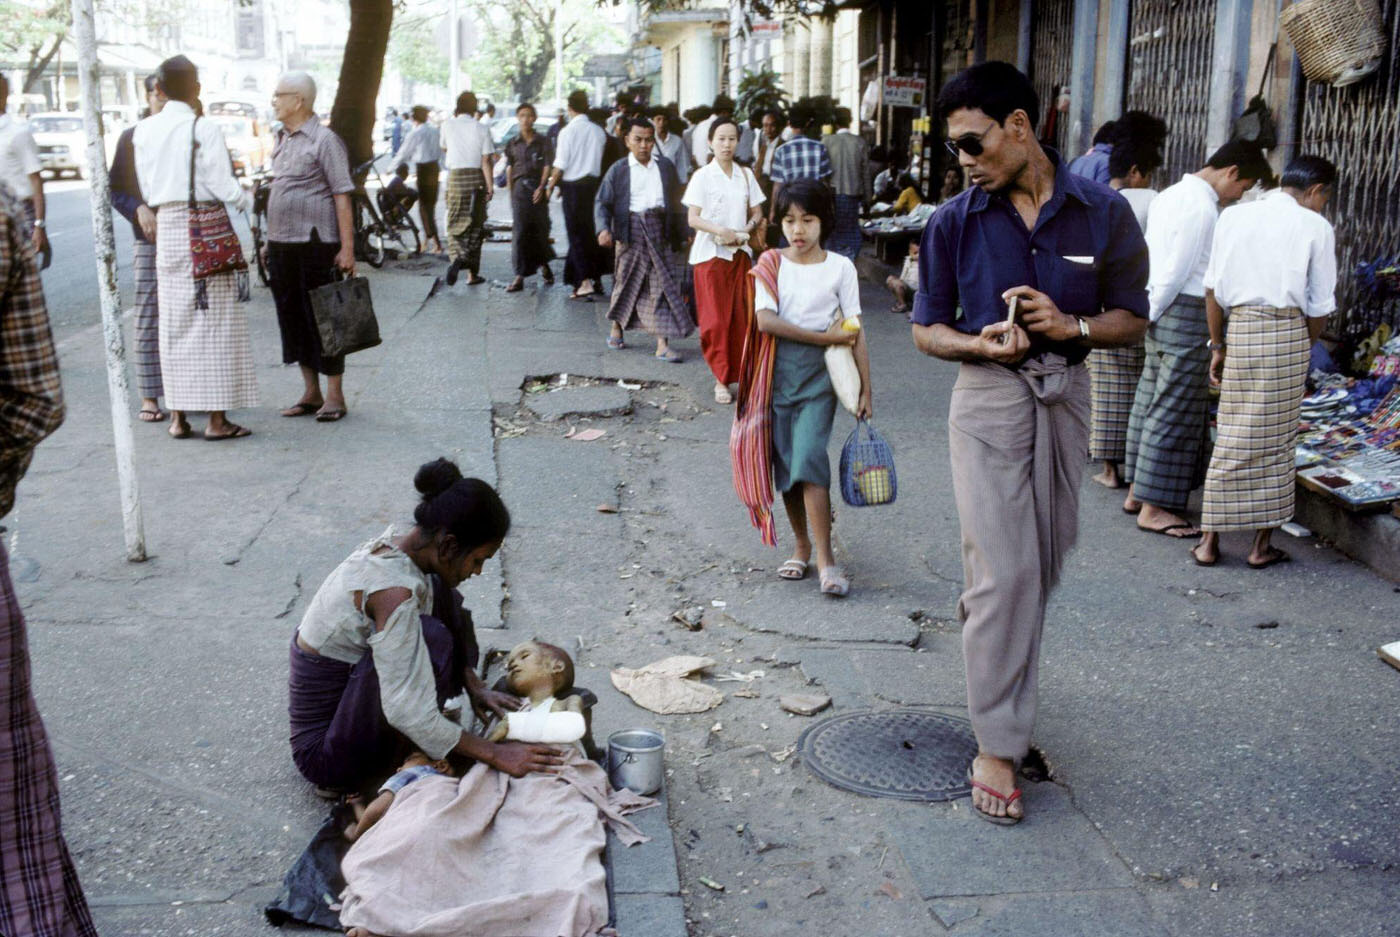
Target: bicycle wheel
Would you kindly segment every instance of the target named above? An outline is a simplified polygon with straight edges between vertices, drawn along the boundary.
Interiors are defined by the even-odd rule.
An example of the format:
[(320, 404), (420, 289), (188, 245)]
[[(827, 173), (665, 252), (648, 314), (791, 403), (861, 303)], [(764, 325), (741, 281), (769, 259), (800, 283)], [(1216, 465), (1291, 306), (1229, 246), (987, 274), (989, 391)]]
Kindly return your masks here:
[(402, 218), (397, 230), (398, 239), (408, 251), (410, 255), (418, 255), (422, 249), (422, 244), (418, 228), (411, 218), (405, 214)]
[(259, 279), (265, 287), (270, 287), (270, 275), (267, 264), (264, 259), (263, 249), (266, 243), (259, 228), (254, 228), (253, 232), (254, 252), (256, 267)]
[(386, 233), (386, 227), (381, 223), (375, 223), (365, 231), (364, 239), (365, 247), (365, 261), (376, 270), (384, 265), (386, 258), (386, 242), (389, 238)]

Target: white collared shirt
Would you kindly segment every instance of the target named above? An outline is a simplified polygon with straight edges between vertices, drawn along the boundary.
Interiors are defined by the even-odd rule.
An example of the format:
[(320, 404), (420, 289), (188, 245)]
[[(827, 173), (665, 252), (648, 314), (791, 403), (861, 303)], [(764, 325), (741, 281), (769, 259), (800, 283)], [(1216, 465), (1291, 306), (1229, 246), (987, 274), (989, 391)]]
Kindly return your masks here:
[(606, 138), (605, 130), (590, 121), (586, 114), (578, 114), (559, 133), (555, 151), (554, 167), (561, 170), (561, 181), (571, 182), (591, 176), (595, 177), (601, 175), (601, 161)]
[(462, 114), (443, 122), (440, 132), (441, 145), (446, 154), (444, 166), (447, 170), (458, 169), (483, 169), (485, 157), (492, 155), (495, 151), (491, 136), (487, 127), (470, 115)]
[[(764, 197), (752, 171), (734, 162), (732, 166), (732, 174), (727, 177), (717, 161), (713, 161), (693, 174), (682, 200), (682, 205), (698, 207), (704, 221), (740, 231), (747, 226), (749, 209), (764, 202)], [(738, 250), (748, 251), (748, 247), (738, 248), (719, 245), (711, 233), (696, 230), (689, 256), (689, 264), (695, 265), (717, 258), (730, 261)]]
[(1164, 190), (1153, 200), (1145, 236), (1150, 258), (1148, 290), (1151, 321), (1155, 323), (1180, 294), (1200, 298), (1205, 292), (1203, 278), (1209, 258), (1211, 241), (1219, 210), (1219, 197), (1210, 184), (1195, 174), (1186, 174), (1180, 181)]
[(1215, 227), (1209, 263), (1203, 281), (1223, 307), (1257, 305), (1300, 308), (1309, 317), (1326, 317), (1336, 309), (1335, 289), (1337, 280), (1335, 238), (1332, 225), (1321, 215), (1300, 205), (1290, 193), (1277, 189), (1265, 197), (1224, 209)]
[(634, 155), (629, 154), (628, 159), (629, 167), (630, 197), (629, 212), (634, 213), (641, 213), (652, 209), (663, 208), (665, 203), (662, 178), (657, 160), (651, 157), (646, 164), (640, 163)]
[(1146, 231), (1150, 207), (1158, 195), (1158, 191), (1148, 188), (1125, 188), (1117, 191), (1128, 202), (1132, 209), (1141, 229)]
[(656, 152), (670, 160), (676, 168), (679, 180), (684, 185), (690, 177), (690, 159), (683, 138), (676, 134), (668, 134), (664, 139), (658, 136), (655, 145)]
[[(158, 114), (140, 120), (133, 133), (134, 158), (139, 187), (147, 204), (154, 206), (171, 203), (188, 203), (190, 180), (191, 126), (195, 119), (193, 109), (184, 102), (171, 99)], [(235, 177), (223, 132), (213, 120), (200, 119), (193, 132), (200, 145), (196, 158), (195, 195), (196, 201), (220, 201), (237, 209), (247, 210), (250, 198)]]
[(426, 122), (412, 129), (401, 143), (392, 163), (388, 168), (391, 173), (400, 165), (414, 166), (418, 164), (439, 162), (443, 155), (439, 129), (430, 122)]
[(770, 140), (765, 139), (763, 146), (763, 160), (759, 171), (766, 176), (771, 176), (773, 158), (774, 154), (783, 141), (781, 135)]
[(19, 199), (33, 198), (31, 175), (40, 172), (41, 168), (37, 146), (27, 124), (8, 114), (0, 114), (0, 184), (7, 184)]
[(740, 137), (735, 152), (735, 160), (750, 164), (754, 161), (758, 132), (745, 120), (740, 127)]

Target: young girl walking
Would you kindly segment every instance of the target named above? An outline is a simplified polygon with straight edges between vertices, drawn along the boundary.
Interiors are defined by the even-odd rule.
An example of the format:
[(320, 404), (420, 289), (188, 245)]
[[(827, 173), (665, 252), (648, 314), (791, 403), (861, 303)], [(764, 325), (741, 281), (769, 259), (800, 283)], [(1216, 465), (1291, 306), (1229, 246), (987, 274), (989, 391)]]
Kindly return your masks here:
[(733, 401), (731, 385), (739, 383), (739, 368), (747, 326), (747, 275), (752, 265), (752, 253), (748, 245), (749, 233), (762, 219), (764, 196), (752, 171), (734, 162), (734, 155), (739, 141), (739, 128), (734, 119), (717, 117), (709, 126), (709, 142), (715, 158), (693, 174), (681, 202), (688, 208), (688, 225), (697, 232), (690, 253), (702, 352), (715, 377), (714, 398), (717, 403), (729, 405)]
[[(763, 254), (755, 268), (754, 323), (757, 334), (748, 342), (739, 410), (731, 443), (737, 487), (769, 543), (774, 543), (771, 518), (761, 498), (753, 498), (755, 487), (772, 494), (761, 471), (771, 455), (771, 483), (780, 493), (796, 540), (793, 555), (777, 569), (780, 579), (803, 580), (815, 560), (822, 593), (845, 597), (850, 581), (837, 564), (831, 546), (830, 464), (827, 451), (837, 400), (825, 365), (825, 347), (851, 343), (861, 380), (858, 416), (868, 419), (872, 414), (869, 360), (864, 330), (845, 331), (843, 320), (861, 315), (858, 282), (852, 261), (823, 248), (834, 227), (835, 211), (829, 188), (817, 180), (800, 180), (782, 188), (774, 210), (789, 246)], [(756, 452), (747, 441), (772, 433), (769, 452)]]

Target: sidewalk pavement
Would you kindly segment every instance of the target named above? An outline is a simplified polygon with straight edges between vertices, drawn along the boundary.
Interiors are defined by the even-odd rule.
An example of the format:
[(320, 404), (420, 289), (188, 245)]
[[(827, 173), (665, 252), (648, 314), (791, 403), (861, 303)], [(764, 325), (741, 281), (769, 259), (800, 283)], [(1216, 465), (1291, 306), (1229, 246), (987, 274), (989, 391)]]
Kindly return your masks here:
[[(1399, 618), (1396, 590), (1364, 568), (1311, 541), (1287, 543), (1295, 562), (1257, 573), (1242, 565), (1244, 541), (1227, 535), (1220, 567), (1195, 568), (1181, 543), (1136, 532), (1111, 493), (1085, 482), (1080, 540), (1048, 616), (1037, 736), (1054, 780), (1025, 786), (1029, 819), (1008, 830), (972, 818), (967, 801), (923, 805), (865, 798), (825, 786), (789, 751), (810, 720), (780, 712), (777, 695), (811, 687), (832, 695), (837, 713), (861, 706), (964, 707), (955, 604), (961, 581), (960, 541), (948, 478), (944, 415), (956, 368), (919, 357), (878, 289), (863, 291), (874, 364), (876, 422), (895, 448), (902, 488), (896, 506), (858, 511), (837, 505), (838, 550), (855, 590), (844, 602), (820, 597), (815, 582), (778, 583), (772, 572), (787, 553), (764, 549), (731, 491), (727, 452), (730, 411), (714, 404), (695, 338), (677, 344), (691, 359), (678, 366), (654, 360), (643, 336), (621, 353), (605, 349), (604, 304), (570, 303), (562, 286), (507, 295), (509, 246), (486, 247), (487, 287), (457, 286), (422, 304), (439, 264), (409, 260), (371, 274), (385, 345), (350, 358), (346, 381), (351, 416), (336, 425), (276, 416), (299, 392), (296, 370), (281, 367), (270, 298), (259, 288), (249, 312), (264, 406), (233, 415), (256, 435), (227, 445), (166, 439), (162, 426), (135, 426), (150, 561), (125, 563), (98, 331), (75, 334), (61, 349), (70, 419), (39, 451), (7, 524), (30, 631), (36, 690), (59, 759), (66, 833), (103, 934), (266, 934), (260, 911), (325, 810), (292, 767), (286, 743), (286, 642), (320, 581), (358, 543), (411, 515), (413, 469), (441, 453), (500, 488), (515, 520), (499, 561), (465, 588), (485, 648), (537, 635), (574, 653), (581, 683), (598, 693), (595, 735), (643, 724), (667, 734), (667, 809), (679, 873), (658, 810), (637, 816), (659, 839), (623, 861), (614, 882), (623, 935), (829, 935), (1372, 935), (1400, 933), (1397, 742), (1400, 677), (1374, 655)], [(711, 713), (665, 717), (644, 711), (612, 688), (607, 671), (683, 652), (714, 656), (727, 700)], [(698, 604), (709, 611), (701, 631), (681, 629), (671, 613)], [(569, 428), (606, 430), (595, 442), (566, 439)], [(576, 395), (580, 384), (611, 387), (593, 401)], [(853, 423), (838, 415), (833, 455)]]

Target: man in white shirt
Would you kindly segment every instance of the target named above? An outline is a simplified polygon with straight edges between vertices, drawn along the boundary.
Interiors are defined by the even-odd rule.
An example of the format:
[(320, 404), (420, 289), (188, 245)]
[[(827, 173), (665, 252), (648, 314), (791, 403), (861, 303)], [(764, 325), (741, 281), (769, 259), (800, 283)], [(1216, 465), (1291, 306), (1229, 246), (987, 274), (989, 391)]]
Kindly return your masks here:
[[(181, 54), (162, 62), (157, 72), (157, 88), (167, 101), (161, 111), (141, 121), (132, 134), (138, 187), (147, 203), (156, 210), (159, 353), (163, 389), (172, 418), (168, 433), (178, 440), (192, 435), (186, 412), (210, 412), (204, 439), (227, 440), (250, 436), (250, 430), (226, 420), (226, 411), (254, 407), (258, 402), (255, 371), (245, 313), (238, 301), (237, 273), (230, 271), (196, 279), (190, 246), (189, 205), (191, 194), (197, 203), (221, 202), (235, 210), (247, 211), (250, 199), (235, 177), (223, 134), (215, 121), (196, 118), (193, 107), (200, 91), (197, 68)], [(191, 146), (197, 142), (192, 179)]]
[(598, 245), (594, 219), (595, 202), (600, 182), (602, 156), (606, 138), (606, 132), (588, 118), (589, 103), (586, 91), (576, 90), (568, 96), (569, 123), (559, 132), (552, 172), (547, 188), (546, 198), (558, 187), (561, 192), (562, 207), (569, 244), (564, 273), (565, 282), (573, 288), (572, 299), (587, 299), (599, 291), (597, 281), (607, 269), (607, 257)]
[(1126, 513), (1136, 514), (1139, 529), (1180, 539), (1198, 535), (1200, 531), (1183, 518), (1190, 494), (1200, 481), (1208, 412), (1207, 375), (1209, 360), (1203, 279), (1219, 207), (1236, 202), (1257, 180), (1269, 177), (1269, 166), (1256, 144), (1232, 140), (1210, 156), (1206, 166), (1163, 191), (1153, 202), (1145, 235), (1151, 260), (1148, 288), (1150, 326), (1145, 341), (1145, 365), (1135, 393), (1126, 439), (1124, 476), (1132, 485), (1123, 506)]
[(428, 250), (435, 253), (442, 253), (442, 246), (436, 223), (436, 209), (441, 159), (443, 155), (439, 128), (429, 120), (429, 111), (425, 106), (417, 105), (410, 110), (414, 127), (403, 140), (389, 169), (392, 174), (400, 165), (413, 165), (418, 193), (418, 205), (425, 244)]
[(625, 137), (630, 156), (611, 165), (599, 188), (595, 210), (598, 244), (606, 250), (616, 245), (613, 289), (608, 317), (612, 324), (607, 346), (618, 351), (624, 347), (623, 330), (639, 326), (656, 338), (656, 357), (672, 363), (683, 361), (682, 355), (669, 348), (668, 339), (689, 336), (696, 325), (682, 293), (678, 252), (687, 229), (680, 204), (681, 189), (676, 171), (669, 159), (654, 155), (654, 129), (648, 121), (634, 118)]
[(1204, 277), (1211, 350), (1210, 382), (1220, 387), (1216, 443), (1205, 480), (1200, 543), (1191, 551), (1197, 565), (1214, 565), (1219, 559), (1219, 532), (1235, 530), (1255, 531), (1247, 565), (1258, 570), (1289, 559), (1288, 554), (1270, 544), (1273, 530), (1293, 517), (1295, 485), (1295, 442), (1312, 347), (1335, 308), (1336, 261), (1334, 228), (1320, 214), (1333, 193), (1337, 178), (1336, 166), (1318, 156), (1300, 156), (1287, 164), (1279, 188), (1264, 198), (1223, 211), (1215, 228), (1210, 262)]
[(679, 135), (668, 133), (669, 112), (664, 106), (653, 107), (647, 114), (655, 130), (655, 148), (657, 155), (666, 157), (675, 167), (682, 185), (686, 184), (690, 176), (690, 161), (683, 138)]
[(27, 124), (6, 113), (9, 85), (4, 75), (0, 72), (0, 184), (8, 185), (23, 206), (26, 221), (32, 232), (28, 235), (37, 254), (43, 254), (49, 247), (45, 229), (46, 212), (40, 163), (37, 146)]
[(477, 285), (486, 281), (479, 273), (481, 245), (483, 241), (488, 204), (492, 196), (492, 161), (494, 146), (488, 127), (476, 119), (477, 99), (473, 92), (465, 91), (458, 96), (453, 117), (442, 124), (440, 135), (448, 175), (446, 190), (446, 229), (450, 262), (445, 278), (447, 285), (454, 285), (461, 270), (466, 269), (470, 274), (468, 285)]

